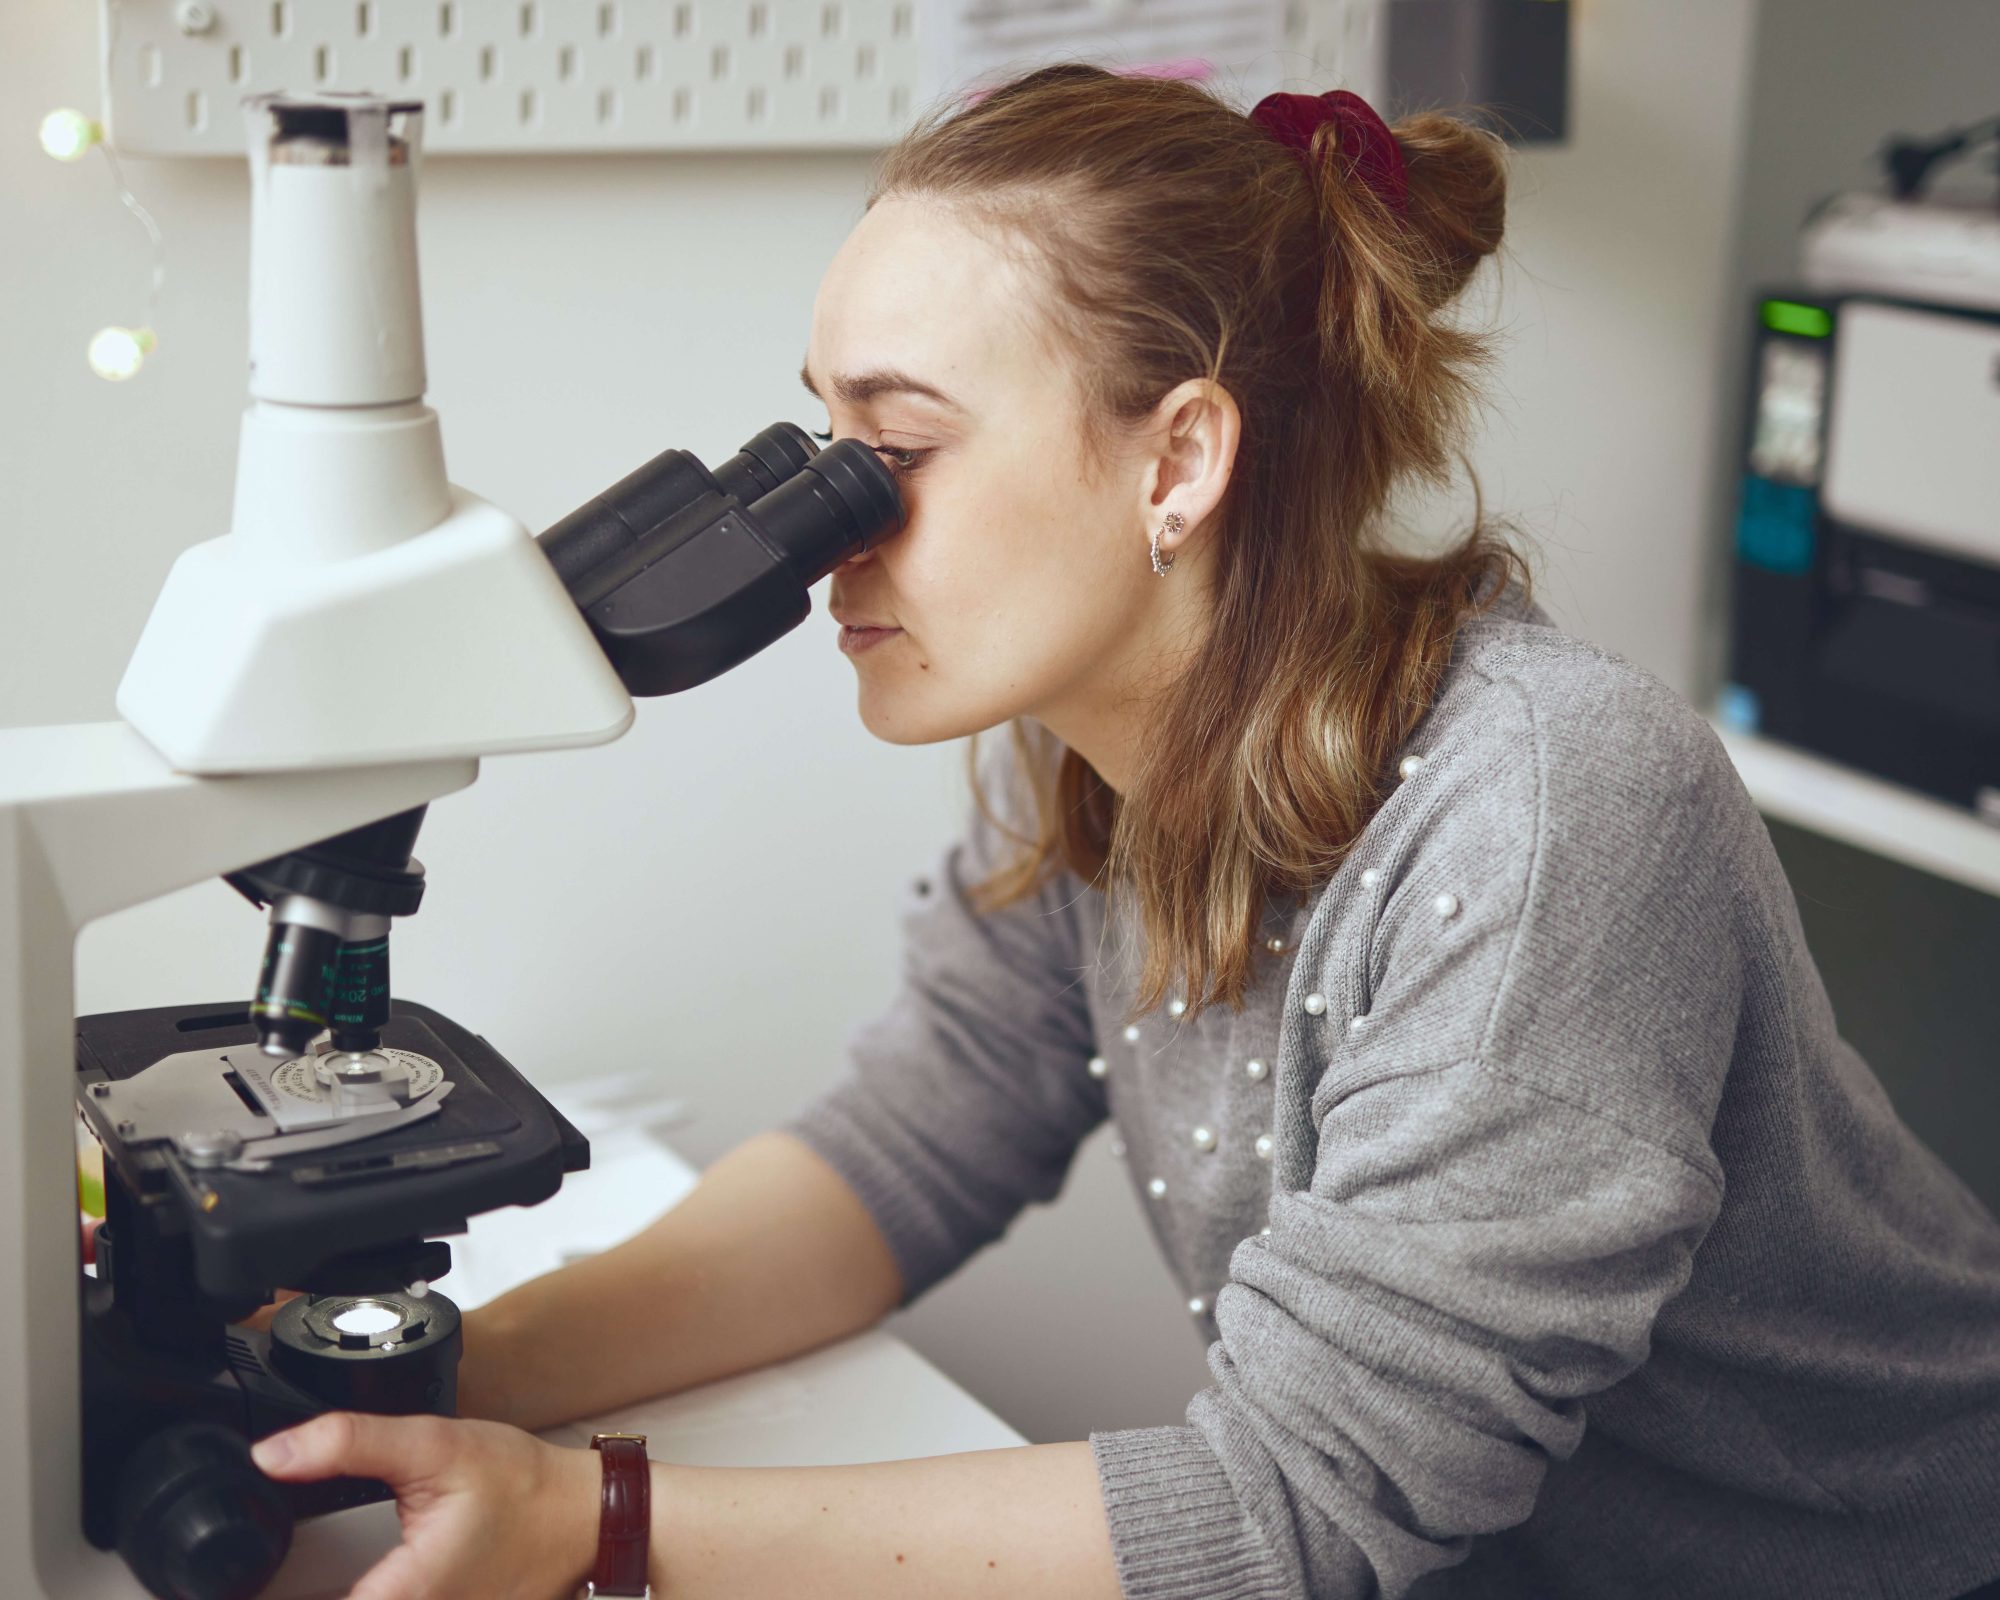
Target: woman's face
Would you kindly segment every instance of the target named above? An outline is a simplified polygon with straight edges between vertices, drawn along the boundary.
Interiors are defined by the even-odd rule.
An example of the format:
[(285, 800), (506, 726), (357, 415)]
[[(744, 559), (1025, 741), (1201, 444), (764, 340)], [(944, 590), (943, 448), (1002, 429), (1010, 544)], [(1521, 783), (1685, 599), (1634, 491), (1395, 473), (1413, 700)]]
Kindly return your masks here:
[(895, 743), (930, 743), (989, 728), (1016, 716), (1034, 716), (1087, 756), (1156, 668), (1162, 629), (1185, 624), (1198, 575), (1185, 560), (1169, 582), (1153, 575), (1146, 542), (1176, 500), (1150, 503), (1165, 488), (1142, 448), (1099, 470), (1086, 465), (1081, 446), (1078, 391), (1070, 372), (1051, 354), (1030, 312), (1043, 288), (1033, 274), (935, 202), (890, 197), (874, 205), (830, 265), (816, 301), (804, 377), (829, 410), (831, 434), (875, 445), (898, 476), (908, 515), (903, 530), (834, 571), (828, 605), (840, 623), (893, 628), (890, 634), (840, 636), (859, 679), (859, 715), (872, 734)]

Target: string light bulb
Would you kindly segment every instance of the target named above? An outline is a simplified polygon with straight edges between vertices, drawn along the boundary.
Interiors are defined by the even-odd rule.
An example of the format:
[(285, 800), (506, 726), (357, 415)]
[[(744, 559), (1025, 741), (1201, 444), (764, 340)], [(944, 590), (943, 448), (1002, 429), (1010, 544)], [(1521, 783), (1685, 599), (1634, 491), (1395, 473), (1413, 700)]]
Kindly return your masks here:
[(137, 373), (146, 358), (156, 347), (156, 336), (151, 328), (131, 329), (113, 325), (102, 328), (90, 341), (87, 354), (90, 367), (99, 377), (109, 381), (124, 381)]
[(152, 269), (145, 324), (135, 329), (112, 324), (99, 330), (87, 346), (87, 360), (93, 372), (106, 381), (122, 382), (136, 375), (158, 342), (151, 324), (157, 317), (165, 270), (163, 239), (158, 224), (126, 184), (117, 156), (100, 122), (73, 108), (60, 108), (45, 115), (38, 134), (44, 151), (53, 158), (74, 163), (94, 148), (101, 152), (121, 203), (141, 222), (151, 243)]
[(75, 161), (83, 158), (92, 147), (104, 142), (104, 129), (99, 122), (74, 109), (62, 108), (49, 113), (40, 124), (39, 137), (42, 148), (50, 156), (61, 161)]

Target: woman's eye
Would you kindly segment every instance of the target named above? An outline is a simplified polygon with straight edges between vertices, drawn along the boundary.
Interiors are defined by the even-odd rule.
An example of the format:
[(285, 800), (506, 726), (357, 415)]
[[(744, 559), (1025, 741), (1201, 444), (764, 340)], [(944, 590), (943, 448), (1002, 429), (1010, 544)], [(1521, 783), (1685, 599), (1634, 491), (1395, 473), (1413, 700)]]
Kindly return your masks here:
[(926, 449), (915, 449), (875, 446), (877, 453), (887, 458), (893, 470), (901, 475), (916, 471), (932, 451)]
[[(878, 444), (867, 447), (880, 456), (888, 456), (890, 468), (897, 472), (914, 472), (924, 464), (924, 458), (931, 453), (927, 450), (899, 450), (894, 445)], [(813, 428), (807, 428), (807, 432), (824, 444), (833, 444), (833, 431), (829, 428), (824, 434)]]

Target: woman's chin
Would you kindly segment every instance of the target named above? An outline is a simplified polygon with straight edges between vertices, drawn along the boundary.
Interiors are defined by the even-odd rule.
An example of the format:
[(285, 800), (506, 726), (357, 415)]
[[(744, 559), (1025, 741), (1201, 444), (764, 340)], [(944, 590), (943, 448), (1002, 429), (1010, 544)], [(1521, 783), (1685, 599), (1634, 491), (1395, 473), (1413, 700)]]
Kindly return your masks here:
[(871, 696), (865, 689), (860, 698), (860, 719), (869, 733), (882, 742), (900, 745), (918, 745), (933, 742), (940, 737), (950, 737), (931, 732), (929, 720), (909, 715), (908, 708), (882, 704), (880, 697)]
[(963, 737), (989, 726), (991, 722), (956, 714), (947, 706), (915, 704), (914, 697), (871, 684), (864, 679), (859, 687), (858, 706), (859, 719), (870, 734), (883, 742), (900, 745), (923, 745)]

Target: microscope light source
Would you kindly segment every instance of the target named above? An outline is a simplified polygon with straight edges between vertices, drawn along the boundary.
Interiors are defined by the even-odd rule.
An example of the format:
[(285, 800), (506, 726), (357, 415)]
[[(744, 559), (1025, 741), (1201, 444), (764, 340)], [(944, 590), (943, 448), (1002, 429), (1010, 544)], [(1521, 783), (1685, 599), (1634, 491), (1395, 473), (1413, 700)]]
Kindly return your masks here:
[(403, 1319), (400, 1311), (376, 1301), (361, 1300), (331, 1317), (334, 1327), (343, 1333), (365, 1335), (382, 1333), (399, 1326)]
[(64, 108), (50, 112), (40, 124), (39, 135), (41, 146), (47, 154), (58, 160), (74, 161), (82, 158), (92, 146), (103, 141), (104, 131), (100, 123), (77, 110)]
[(137, 373), (147, 356), (156, 346), (156, 337), (150, 328), (130, 329), (114, 325), (103, 328), (92, 338), (86, 356), (94, 373), (108, 381), (124, 381)]

